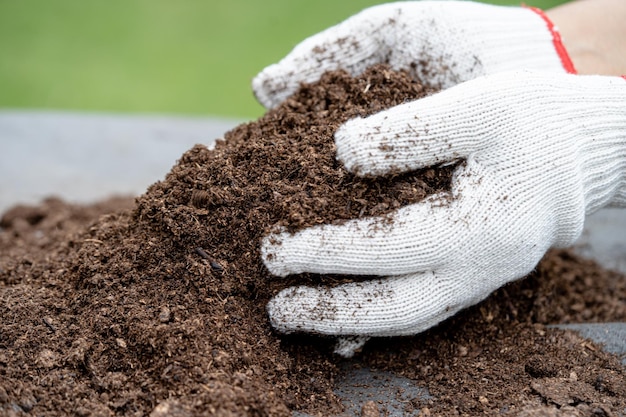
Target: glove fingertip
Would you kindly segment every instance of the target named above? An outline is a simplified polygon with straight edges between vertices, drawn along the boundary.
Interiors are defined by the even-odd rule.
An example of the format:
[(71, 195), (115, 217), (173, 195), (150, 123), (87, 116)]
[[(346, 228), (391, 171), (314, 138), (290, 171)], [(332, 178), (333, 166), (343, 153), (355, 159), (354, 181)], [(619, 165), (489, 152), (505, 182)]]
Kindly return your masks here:
[(280, 277), (286, 277), (292, 273), (286, 266), (283, 258), (280, 254), (278, 245), (268, 242), (271, 238), (266, 238), (263, 243), (261, 249), (261, 257), (263, 262), (265, 266), (272, 275)]
[(361, 351), (366, 342), (371, 338), (368, 336), (344, 336), (337, 339), (334, 349), (334, 353), (344, 358), (352, 358), (357, 352)]
[(343, 124), (335, 133), (334, 138), (337, 150), (337, 160), (341, 162), (348, 171), (358, 176), (371, 176), (379, 174), (369, 162), (367, 155), (363, 155), (364, 149), (363, 143), (365, 140), (364, 135), (367, 135), (367, 131), (363, 132), (362, 126), (363, 122), (363, 118), (357, 117)]
[(304, 329), (307, 321), (307, 307), (315, 304), (316, 295), (315, 291), (307, 287), (290, 287), (281, 291), (269, 301), (266, 308), (273, 328), (282, 333), (287, 334), (295, 332)]
[(267, 305), (266, 308), (269, 318), (271, 326), (276, 330), (282, 333), (287, 334), (291, 332), (289, 327), (287, 326), (288, 320), (289, 315), (284, 313), (283, 309), (281, 308), (283, 304), (279, 294), (270, 300)]
[(284, 76), (280, 74), (279, 68), (277, 64), (274, 64), (267, 67), (254, 77), (252, 81), (252, 90), (257, 101), (267, 109), (271, 109), (276, 107), (293, 92), (289, 90), (289, 86)]

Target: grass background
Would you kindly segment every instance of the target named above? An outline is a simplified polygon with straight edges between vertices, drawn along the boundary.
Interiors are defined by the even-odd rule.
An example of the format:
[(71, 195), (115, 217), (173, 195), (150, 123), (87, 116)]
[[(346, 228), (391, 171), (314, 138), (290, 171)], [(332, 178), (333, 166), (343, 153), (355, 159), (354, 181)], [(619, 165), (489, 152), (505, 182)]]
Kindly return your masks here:
[[(302, 39), (340, 21), (364, 8), (382, 2), (370, 0), (315, 0), (21, 0), (0, 0), (0, 108), (62, 109), (119, 112), (170, 113), (254, 118), (263, 112), (251, 94), (250, 79), (264, 67), (278, 60)], [(526, 4), (547, 9), (566, 0), (528, 0)], [(520, 4), (516, 1), (498, 0), (489, 2), (500, 4)]]

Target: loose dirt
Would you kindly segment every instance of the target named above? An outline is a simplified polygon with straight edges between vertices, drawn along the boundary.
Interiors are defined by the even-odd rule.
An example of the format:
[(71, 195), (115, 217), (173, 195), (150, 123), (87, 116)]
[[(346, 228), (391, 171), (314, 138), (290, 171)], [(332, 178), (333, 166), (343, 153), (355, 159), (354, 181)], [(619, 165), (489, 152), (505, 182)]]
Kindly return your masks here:
[[(279, 224), (293, 231), (311, 225), (382, 214), (448, 188), (452, 166), (374, 180), (356, 178), (335, 161), (332, 135), (341, 122), (432, 93), (408, 75), (377, 66), (354, 79), (341, 72), (329, 73), (318, 83), (304, 87), (293, 97), (258, 120), (235, 128), (211, 150), (199, 145), (184, 154), (163, 181), (156, 183), (136, 200), (118, 198), (93, 206), (74, 206), (52, 199), (33, 207), (15, 207), (0, 219), (0, 415), (159, 416), (221, 415), (288, 416), (294, 410), (325, 416), (342, 412), (333, 388), (344, 360), (332, 355), (332, 340), (308, 336), (283, 337), (271, 331), (264, 307), (274, 293), (292, 283), (333, 283), (341, 278), (305, 275), (286, 280), (271, 278), (260, 261), (259, 242), (271, 227)], [(423, 334), (411, 338), (375, 339), (351, 363), (397, 373), (428, 389), (432, 399), (416, 398), (406, 404), (406, 413), (421, 409), (423, 415), (553, 415), (612, 416), (626, 411), (626, 372), (616, 357), (574, 334), (545, 327), (550, 323), (626, 321), (626, 278), (566, 251), (551, 251), (529, 277), (497, 291), (489, 299)], [(377, 415), (377, 404), (370, 401), (363, 408), (363, 415)]]

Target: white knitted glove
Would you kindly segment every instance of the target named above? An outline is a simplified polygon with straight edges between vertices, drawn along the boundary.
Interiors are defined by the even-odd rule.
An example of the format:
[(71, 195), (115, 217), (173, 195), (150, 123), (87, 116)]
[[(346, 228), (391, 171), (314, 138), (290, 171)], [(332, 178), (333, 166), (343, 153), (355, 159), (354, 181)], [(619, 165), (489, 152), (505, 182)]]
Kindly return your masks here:
[[(626, 79), (610, 77), (524, 72), (507, 72), (475, 79), (426, 98), (392, 108), (364, 119), (357, 118), (344, 124), (335, 134), (338, 159), (351, 171), (367, 176), (401, 172), (463, 159), (454, 174), (451, 193), (435, 195), (422, 202), (399, 209), (389, 217), (353, 220), (341, 225), (327, 225), (303, 230), (295, 234), (277, 233), (263, 240), (262, 255), (269, 272), (279, 276), (301, 273), (378, 275), (381, 279), (326, 288), (294, 287), (281, 291), (267, 306), (272, 325), (281, 332), (303, 331), (329, 335), (386, 336), (417, 334), (486, 297), (494, 290), (531, 272), (549, 248), (569, 246), (581, 235), (585, 215), (609, 204), (626, 206)], [(349, 356), (360, 342), (343, 340), (343, 354)]]
[(301, 82), (316, 82), (323, 73), (331, 70), (344, 69), (357, 76), (372, 64), (386, 63), (395, 69), (413, 70), (420, 80), (434, 87), (445, 88), (480, 76), (508, 70), (524, 69), (575, 73), (574, 68), (562, 44), (557, 30), (539, 9), (495, 6), (463, 1), (418, 1), (389, 3), (369, 8), (339, 24), (309, 38), (298, 45), (281, 61), (264, 69), (252, 82), (253, 90), (260, 103), (269, 108), (275, 107), (299, 88)]

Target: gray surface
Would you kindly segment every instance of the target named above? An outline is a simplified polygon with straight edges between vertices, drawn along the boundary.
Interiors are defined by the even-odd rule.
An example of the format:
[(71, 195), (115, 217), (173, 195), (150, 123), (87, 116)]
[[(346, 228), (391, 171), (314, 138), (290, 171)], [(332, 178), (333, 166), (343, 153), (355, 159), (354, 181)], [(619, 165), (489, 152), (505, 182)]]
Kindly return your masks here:
[[(226, 131), (241, 121), (226, 120), (152, 116), (132, 116), (38, 112), (18, 112), (0, 111), (0, 212), (15, 203), (35, 203), (45, 196), (56, 195), (70, 201), (87, 202), (107, 197), (112, 194), (141, 194), (147, 186), (163, 177), (182, 153), (196, 143), (202, 143), (209, 146)], [(345, 367), (343, 376), (337, 383), (336, 392), (345, 404), (347, 416), (359, 416), (364, 403), (369, 400), (378, 402), (381, 410), (391, 416), (410, 415), (403, 413), (404, 402), (413, 398), (428, 397), (427, 390), (415, 386), (412, 381), (390, 373), (361, 368)], [(575, 247), (578, 253), (596, 260), (606, 267), (626, 271), (626, 210), (605, 209), (588, 218), (583, 235)], [(604, 346), (607, 351), (620, 356), (626, 354), (626, 323), (606, 323), (602, 324), (578, 324), (559, 327), (572, 329)]]
[(554, 327), (566, 330), (572, 330), (577, 332), (583, 337), (591, 340), (603, 346), (604, 350), (618, 356), (622, 359), (622, 363), (626, 366), (626, 323), (597, 323), (575, 324), (554, 325)]
[(150, 116), (137, 116), (57, 112), (0, 111), (0, 213), (15, 203), (36, 203), (46, 196), (55, 195), (72, 202), (89, 202), (115, 194), (139, 195), (150, 185), (165, 175), (184, 151), (199, 143), (210, 145), (225, 132), (236, 125), (240, 121), (205, 118)]
[(349, 365), (342, 367), (342, 376), (337, 382), (336, 393), (346, 408), (343, 415), (348, 416), (360, 416), (363, 405), (368, 401), (373, 401), (377, 404), (381, 414), (389, 417), (418, 416), (420, 410), (406, 410), (409, 402), (414, 399), (428, 400), (432, 398), (426, 389), (416, 386), (412, 380), (399, 376), (389, 372), (377, 371), (364, 367), (356, 367)]
[(605, 267), (626, 273), (626, 209), (609, 208), (598, 211), (588, 218), (585, 227), (583, 234), (577, 243), (574, 248), (576, 252), (585, 257), (595, 260)]
[[(420, 415), (420, 409), (414, 409), (409, 402), (413, 400), (428, 400), (433, 398), (426, 388), (418, 387), (412, 380), (384, 371), (375, 370), (353, 363), (343, 365), (341, 369), (342, 373), (340, 378), (336, 382), (335, 394), (338, 396), (345, 408), (340, 417), (358, 417), (362, 415), (362, 409), (366, 402), (373, 401), (376, 405), (381, 415), (391, 417), (411, 417)], [(308, 414), (296, 411), (292, 413), (294, 417), (312, 417)]]

